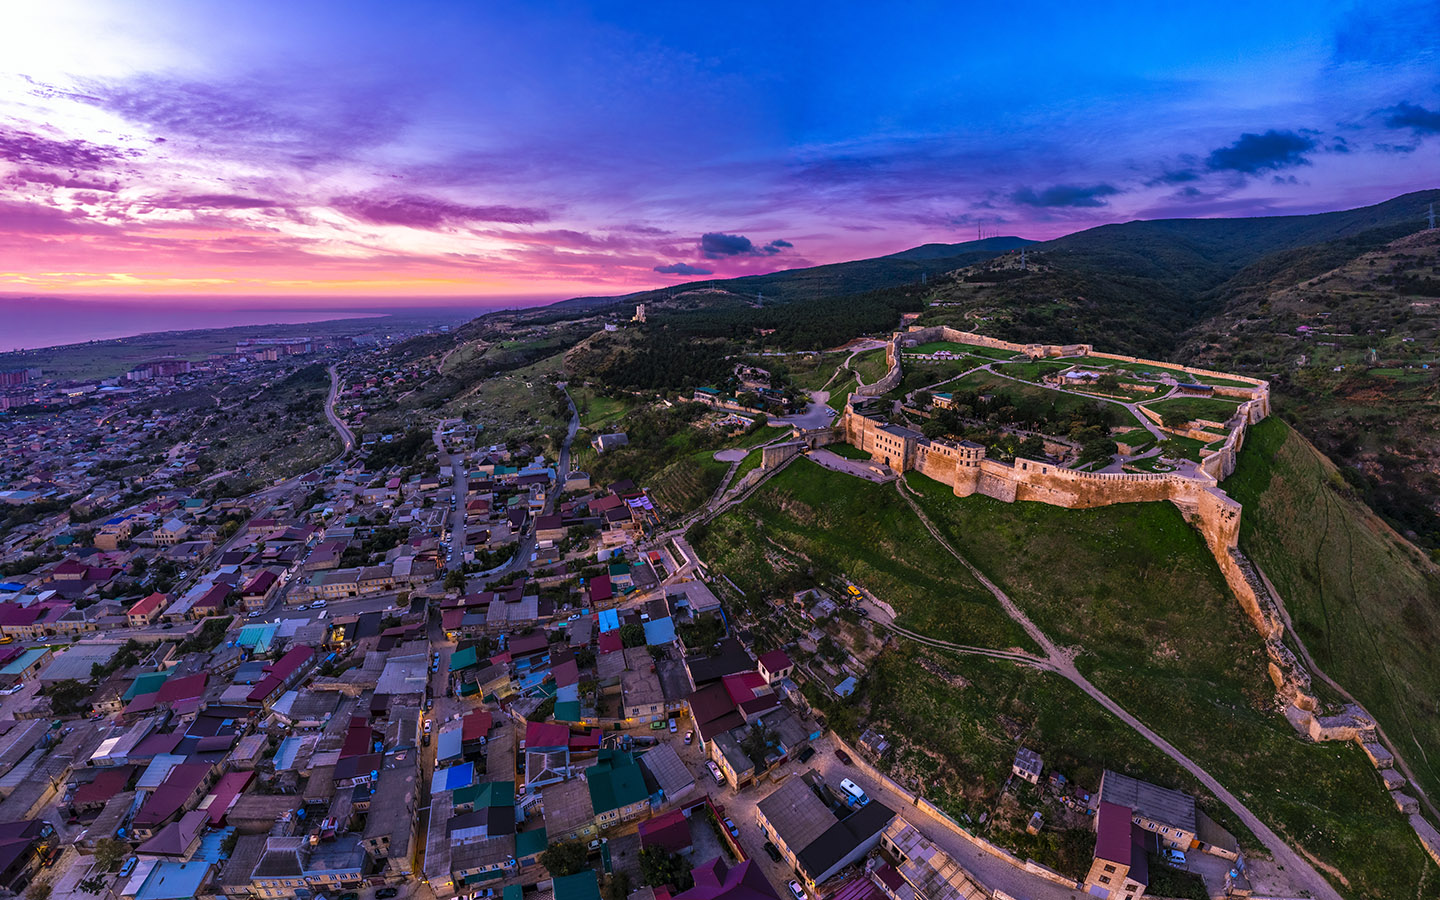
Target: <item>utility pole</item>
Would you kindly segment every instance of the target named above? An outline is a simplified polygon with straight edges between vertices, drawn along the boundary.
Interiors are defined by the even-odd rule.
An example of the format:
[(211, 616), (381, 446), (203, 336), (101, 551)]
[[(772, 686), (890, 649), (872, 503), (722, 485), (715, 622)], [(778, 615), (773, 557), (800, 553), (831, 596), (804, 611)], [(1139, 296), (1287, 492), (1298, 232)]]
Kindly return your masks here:
[(1433, 201), (1429, 207), (1428, 218), (1428, 230), (1434, 230), (1436, 226), (1436, 215)]

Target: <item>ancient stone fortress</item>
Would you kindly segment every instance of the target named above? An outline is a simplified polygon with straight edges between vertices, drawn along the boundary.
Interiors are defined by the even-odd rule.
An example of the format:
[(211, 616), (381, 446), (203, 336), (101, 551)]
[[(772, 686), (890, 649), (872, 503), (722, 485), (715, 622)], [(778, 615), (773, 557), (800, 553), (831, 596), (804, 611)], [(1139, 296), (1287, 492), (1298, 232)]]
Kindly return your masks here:
[[(1061, 345), (1020, 344), (944, 327), (915, 327), (893, 335), (887, 346), (888, 374), (876, 383), (855, 390), (834, 427), (797, 435), (811, 447), (843, 441), (869, 454), (874, 461), (901, 473), (914, 470), (952, 488), (957, 496), (981, 494), (1006, 502), (1033, 501), (1077, 509), (1121, 503), (1167, 501), (1174, 504), (1199, 529), (1227, 582), (1267, 645), (1270, 675), (1295, 727), (1317, 740), (1373, 736), (1373, 722), (1362, 716), (1322, 716), (1308, 674), (1282, 640), (1283, 622), (1271, 588), (1238, 547), (1241, 505), (1226, 494), (1219, 483), (1233, 472), (1248, 426), (1264, 419), (1271, 412), (1268, 381), (1127, 356), (1095, 352), (1089, 344)], [(987, 458), (983, 445), (928, 438), (916, 430), (888, 423), (882, 411), (866, 401), (894, 389), (901, 379), (901, 356), (904, 346), (939, 341), (1013, 351), (1034, 359), (1071, 357), (1142, 364), (1164, 370), (1243, 383), (1246, 387), (1215, 387), (1215, 393), (1241, 399), (1221, 447), (1203, 452), (1199, 466), (1191, 473), (1090, 473), (1066, 468), (1047, 461), (1017, 459), (1012, 463)], [(1190, 427), (1169, 430), (1186, 436), (1197, 429)]]

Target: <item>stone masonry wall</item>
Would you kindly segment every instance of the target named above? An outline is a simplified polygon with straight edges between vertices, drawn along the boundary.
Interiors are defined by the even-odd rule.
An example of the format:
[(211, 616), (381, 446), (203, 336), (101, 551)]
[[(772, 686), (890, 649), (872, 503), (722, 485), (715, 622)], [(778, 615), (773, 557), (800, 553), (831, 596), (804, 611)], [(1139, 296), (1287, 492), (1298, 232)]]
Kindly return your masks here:
[[(1010, 463), (985, 458), (984, 450), (950, 442), (898, 437), (884, 430), (884, 421), (857, 413), (849, 404), (831, 434), (901, 473), (912, 469), (950, 487), (958, 497), (980, 494), (1005, 502), (1028, 501), (1079, 509), (1122, 503), (1163, 501), (1173, 503), (1201, 533), (1226, 582), (1266, 644), (1271, 677), (1284, 700), (1303, 710), (1314, 710), (1316, 703), (1307, 674), (1282, 641), (1284, 627), (1273, 599), (1238, 548), (1241, 505), (1219, 488), (1219, 482), (1233, 472), (1247, 427), (1269, 414), (1269, 385), (1264, 381), (1185, 367), (1186, 373), (1247, 381), (1255, 386), (1240, 393), (1250, 398), (1236, 409), (1241, 423), (1227, 434), (1223, 447), (1203, 457), (1197, 475), (1133, 473), (1089, 473), (1022, 458)], [(914, 328), (892, 338), (886, 354), (892, 363), (891, 374), (898, 380), (901, 337), (922, 342), (942, 340), (1043, 355), (1074, 350), (1100, 358), (1163, 366), (1152, 361), (1118, 355), (1094, 353), (1088, 345), (1022, 345), (944, 327)]]

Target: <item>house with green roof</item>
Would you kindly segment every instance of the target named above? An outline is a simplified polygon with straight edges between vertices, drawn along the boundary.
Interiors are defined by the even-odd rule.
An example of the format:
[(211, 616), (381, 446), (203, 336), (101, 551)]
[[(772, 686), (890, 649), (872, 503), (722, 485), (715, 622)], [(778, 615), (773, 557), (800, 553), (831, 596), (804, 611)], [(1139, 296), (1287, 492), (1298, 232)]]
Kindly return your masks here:
[(476, 667), (479, 661), (476, 649), (472, 646), (453, 652), (451, 658), (449, 668), (451, 672), (457, 672)]
[(123, 701), (128, 702), (136, 697), (158, 691), (169, 677), (172, 670), (144, 673), (137, 676), (122, 696)]
[(553, 879), (552, 887), (554, 900), (600, 900), (598, 877), (595, 869), (587, 869), (573, 875), (557, 877)]
[(649, 797), (642, 771), (633, 754), (606, 748), (599, 751), (599, 761), (585, 772), (597, 823), (602, 829), (640, 817), (650, 810)]
[(501, 807), (513, 807), (515, 802), (515, 783), (510, 781), (476, 783), (454, 790), (452, 794), (452, 808), (457, 811), (465, 811)]
[(516, 857), (519, 867), (526, 867), (538, 863), (539, 857), (548, 847), (548, 837), (546, 829), (543, 826), (516, 834)]

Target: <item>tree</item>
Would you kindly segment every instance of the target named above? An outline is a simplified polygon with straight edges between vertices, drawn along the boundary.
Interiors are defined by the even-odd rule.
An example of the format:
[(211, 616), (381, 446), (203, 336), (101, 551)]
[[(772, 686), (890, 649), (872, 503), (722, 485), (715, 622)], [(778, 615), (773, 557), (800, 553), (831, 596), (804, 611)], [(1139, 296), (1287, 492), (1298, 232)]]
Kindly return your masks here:
[(630, 891), (630, 878), (628, 873), (622, 870), (602, 878), (601, 891), (602, 900), (625, 900)]
[(1045, 455), (1044, 446), (1044, 442), (1040, 437), (1032, 435), (1024, 439), (1018, 446), (1016, 450), (1016, 455), (1030, 459), (1038, 459)]
[(48, 900), (52, 892), (52, 887), (49, 883), (33, 882), (26, 891), (26, 897), (30, 900)]
[(129, 852), (128, 845), (114, 838), (101, 838), (96, 843), (94, 851), (94, 860), (97, 867), (103, 871), (108, 871), (116, 867)]
[(644, 646), (646, 642), (643, 625), (631, 622), (620, 627), (620, 635), (622, 644), (625, 648)]
[(643, 848), (640, 853), (640, 866), (643, 884), (653, 887), (669, 885), (680, 891), (688, 890), (694, 883), (688, 867), (680, 857), (660, 847)]
[(1162, 412), (1162, 423), (1169, 428), (1179, 428), (1185, 426), (1190, 420), (1188, 416), (1180, 412), (1173, 410), (1166, 410)]
[(1108, 438), (1097, 438), (1087, 442), (1083, 445), (1079, 461), (1083, 463), (1110, 459), (1118, 450), (1116, 442)]
[(919, 390), (914, 395), (914, 402), (916, 406), (923, 409), (929, 407), (933, 402), (933, 395), (930, 391), (924, 390)]
[(51, 701), (52, 712), (62, 716), (75, 714), (85, 709), (91, 692), (89, 686), (73, 679), (67, 679), (56, 683), (48, 689), (47, 694)]
[(540, 856), (539, 863), (554, 877), (562, 877), (575, 874), (585, 868), (588, 862), (588, 851), (583, 843), (576, 841), (567, 841), (550, 845)]
[(466, 583), (465, 573), (460, 569), (452, 569), (447, 573), (444, 584), (445, 590), (464, 591)]

